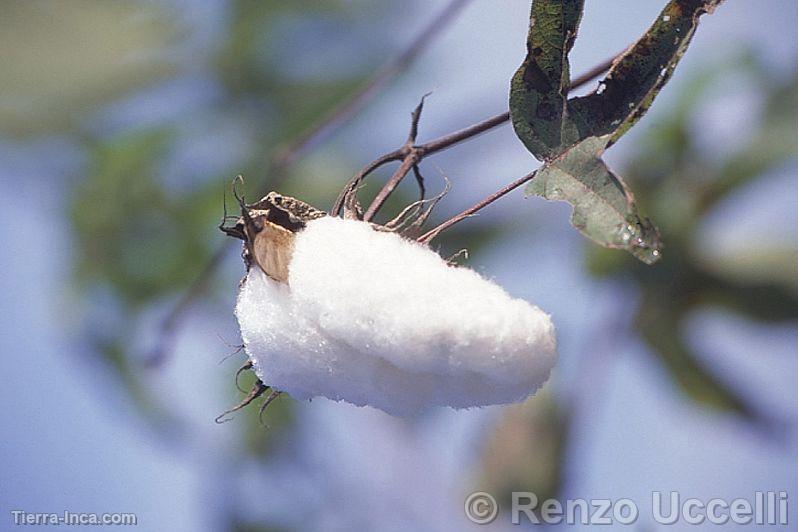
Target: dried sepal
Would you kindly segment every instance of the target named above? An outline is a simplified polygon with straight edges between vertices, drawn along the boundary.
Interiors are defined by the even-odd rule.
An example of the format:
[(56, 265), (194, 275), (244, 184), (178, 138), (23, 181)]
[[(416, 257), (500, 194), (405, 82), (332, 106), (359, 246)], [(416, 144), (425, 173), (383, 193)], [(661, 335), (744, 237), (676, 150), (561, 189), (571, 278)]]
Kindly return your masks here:
[(241, 210), (241, 215), (236, 220), (233, 226), (220, 226), (221, 230), (226, 234), (244, 241), (243, 257), (248, 269), (255, 264), (270, 277), (282, 283), (287, 283), (289, 266), (293, 249), (294, 234), (303, 228), (308, 221), (326, 216), (325, 212), (295, 198), (271, 192), (255, 203), (248, 204), (234, 191)]
[(250, 404), (268, 390), (271, 388), (265, 385), (259, 378), (253, 385), (251, 389), (246, 396), (240, 403), (217, 416), (214, 421), (218, 424), (224, 423), (230, 420), (226, 417), (244, 408)]

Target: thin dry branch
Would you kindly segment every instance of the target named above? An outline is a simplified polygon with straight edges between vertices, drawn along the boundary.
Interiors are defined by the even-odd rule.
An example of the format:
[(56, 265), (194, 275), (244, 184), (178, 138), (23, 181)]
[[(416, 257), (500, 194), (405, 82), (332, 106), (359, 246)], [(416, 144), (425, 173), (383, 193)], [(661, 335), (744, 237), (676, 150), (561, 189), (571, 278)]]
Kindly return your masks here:
[(469, 217), (488, 205), (534, 178), (537, 172), (537, 170), (516, 180), (472, 206), (432, 229), (421, 236), (417, 240), (423, 243), (427, 243), (437, 236), (440, 232)]
[[(428, 243), (444, 230), (467, 218), (472, 216), (477, 212), (517, 188), (533, 179), (537, 173), (536, 170), (516, 180), (467, 209), (440, 224), (419, 237), (418, 242)], [(464, 132), (477, 131), (477, 134), (488, 129), (479, 130), (476, 126), (492, 123), (491, 120), (496, 121), (497, 125), (509, 119), (509, 113), (494, 117), (484, 122), (468, 128), (462, 132), (451, 135), (447, 138), (439, 139), (435, 145), (436, 148), (443, 149), (451, 145), (451, 138), (459, 138)], [(577, 88), (603, 73), (610, 68), (618, 56), (617, 56), (595, 67), (572, 81), (571, 88)]]
[[(421, 145), (415, 145), (409, 142), (400, 148), (382, 156), (368, 165), (352, 178), (347, 184), (331, 210), (331, 214), (339, 216), (343, 203), (343, 199), (347, 193), (356, 190), (369, 174), (388, 163), (401, 160), (402, 164), (381, 189), (367, 209), (364, 219), (368, 221), (376, 215), (387, 199), (411, 169), (429, 155), (440, 152), (462, 142), (473, 138), (494, 128), (509, 122), (509, 112), (504, 112), (461, 130)], [(617, 56), (601, 63), (573, 80), (570, 87), (574, 89), (584, 85), (608, 70), (612, 65)], [(418, 115), (414, 112), (411, 133), (417, 132), (418, 122)]]
[(426, 94), (412, 113), (411, 127), (408, 138), (403, 147), (408, 152), (400, 166), (374, 199), (364, 214), (363, 220), (368, 222), (373, 218), (402, 179), (409, 173), (411, 169), (416, 168), (417, 164), (420, 160), (418, 153), (414, 148), (418, 132), (418, 127), (423, 109), (425, 98), (430, 94)]

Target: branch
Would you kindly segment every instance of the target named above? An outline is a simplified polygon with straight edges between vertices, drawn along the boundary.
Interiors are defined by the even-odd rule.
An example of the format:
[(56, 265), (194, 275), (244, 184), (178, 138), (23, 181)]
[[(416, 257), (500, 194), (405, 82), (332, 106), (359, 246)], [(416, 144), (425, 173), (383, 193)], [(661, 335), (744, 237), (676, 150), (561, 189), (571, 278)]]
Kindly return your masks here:
[[(478, 211), (494, 202), (508, 193), (533, 179), (537, 173), (537, 169), (511, 183), (469, 208), (447, 220), (421, 236), (417, 240), (423, 243), (428, 243), (444, 230), (473, 215)], [(433, 145), (434, 150), (439, 151), (461, 141), (471, 137), (509, 120), (509, 112), (489, 119), (476, 125), (428, 144), (424, 146)], [(610, 68), (617, 57), (610, 59), (588, 71), (572, 81), (571, 88), (576, 88), (587, 83)]]
[(504, 187), (476, 204), (442, 223), (418, 238), (418, 242), (428, 243), (441, 232), (466, 218), (471, 216), (478, 211), (534, 178), (537, 172), (537, 170), (520, 178)]
[[(343, 199), (347, 193), (355, 190), (371, 172), (390, 162), (402, 160), (402, 165), (385, 184), (367, 209), (364, 219), (371, 220), (413, 166), (418, 164), (429, 155), (440, 152), (462, 142), (473, 138), (494, 128), (509, 122), (509, 112), (504, 112), (456, 132), (417, 146), (406, 144), (401, 148), (384, 155), (368, 165), (349, 181), (331, 209), (331, 214), (339, 216), (343, 205)], [(599, 64), (573, 80), (570, 88), (574, 89), (584, 85), (608, 70), (618, 55)], [(414, 112), (414, 119), (413, 130), (417, 129), (417, 118)]]
[(412, 114), (411, 127), (408, 138), (403, 148), (407, 152), (401, 165), (376, 196), (364, 215), (363, 220), (368, 222), (377, 213), (389, 196), (411, 169), (415, 168), (420, 159), (417, 152), (414, 148), (418, 132), (418, 126), (427, 94), (422, 99)]

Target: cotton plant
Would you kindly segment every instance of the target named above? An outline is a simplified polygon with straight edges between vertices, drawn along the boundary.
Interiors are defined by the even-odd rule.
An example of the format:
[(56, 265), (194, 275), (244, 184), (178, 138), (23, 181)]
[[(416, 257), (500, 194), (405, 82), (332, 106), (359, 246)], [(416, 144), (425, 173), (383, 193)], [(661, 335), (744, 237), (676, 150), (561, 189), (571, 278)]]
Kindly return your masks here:
[[(503, 288), (470, 269), (440, 256), (430, 244), (440, 233), (524, 184), (527, 194), (568, 202), (573, 206), (572, 224), (595, 243), (607, 247), (624, 249), (648, 265), (661, 258), (661, 243), (656, 226), (639, 212), (629, 187), (605, 165), (600, 156), (641, 118), (670, 77), (689, 44), (702, 14), (712, 12), (723, 0), (671, 0), (649, 30), (640, 39), (602, 69), (609, 71), (594, 91), (582, 97), (569, 97), (568, 91), (602, 72), (571, 81), (568, 60), (582, 15), (585, 0), (533, 0), (526, 56), (510, 84), (509, 112), (427, 144), (415, 144), (423, 102), (414, 110), (410, 136), (404, 146), (379, 158), (349, 180), (328, 213), (300, 200), (273, 192), (253, 204), (238, 197), (241, 212), (233, 224), (220, 227), (226, 233), (243, 241), (247, 273), (241, 283), (235, 311), (248, 361), (241, 369), (255, 371), (256, 384), (235, 411), (268, 392), (262, 409), (283, 392), (299, 400), (320, 396), (361, 406), (371, 406), (397, 416), (412, 416), (435, 407), (468, 408), (524, 401), (546, 383), (557, 361), (555, 329), (550, 316), (532, 303), (511, 297)], [(445, 193), (427, 200), (419, 164), (426, 157), (509, 120), (524, 145), (543, 165), (426, 233), (421, 228)], [(389, 196), (412, 170), (421, 196), (384, 225), (373, 221)], [(402, 163), (364, 210), (357, 195), (362, 183), (375, 169), (392, 162)]]
[(413, 415), (436, 406), (463, 408), (520, 401), (532, 394), (547, 380), (556, 360), (555, 330), (549, 315), (530, 303), (510, 296), (504, 289), (470, 269), (450, 263), (428, 246), (398, 231), (360, 220), (329, 216), (297, 200), (272, 193), (258, 203), (243, 206), (243, 216), (230, 231), (244, 238), (248, 272), (241, 285), (236, 311), (245, 349), (260, 383), (269, 383), (274, 398), (280, 390), (299, 400), (320, 396), (361, 406), (369, 405), (398, 416)]

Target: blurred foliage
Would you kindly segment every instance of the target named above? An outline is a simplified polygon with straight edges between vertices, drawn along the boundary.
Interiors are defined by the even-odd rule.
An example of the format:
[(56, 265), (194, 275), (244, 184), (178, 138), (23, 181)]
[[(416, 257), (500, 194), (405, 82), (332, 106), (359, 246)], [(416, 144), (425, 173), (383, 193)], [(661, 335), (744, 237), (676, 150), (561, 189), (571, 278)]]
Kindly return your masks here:
[(51, 133), (66, 129), (85, 113), (93, 111), (99, 103), (108, 102), (174, 73), (177, 67), (166, 52), (174, 46), (182, 31), (177, 21), (176, 13), (150, 2), (96, 2), (89, 0), (72, 0), (57, 2), (8, 0), (1, 3), (0, 32), (0, 49), (4, 50), (0, 72), (0, 131), (16, 137)]
[[(332, 69), (319, 75), (295, 76), (285, 69), (285, 64), (303, 57), (286, 57), (278, 53), (283, 49), (303, 44), (314, 49), (316, 54), (321, 55), (324, 49), (324, 35), (314, 35), (301, 32), (304, 20), (324, 20), (335, 26), (336, 32), (328, 37), (342, 39), (348, 27), (356, 27), (357, 13), (368, 16), (371, 10), (353, 9), (358, 6), (350, 2), (338, 1), (317, 2), (308, 0), (272, 0), (265, 2), (253, 2), (246, 0), (237, 0), (232, 3), (231, 19), (232, 29), (223, 41), (223, 47), (214, 63), (220, 80), (225, 86), (230, 106), (242, 108), (254, 120), (261, 135), (262, 146), (274, 146), (294, 139), (323, 116), (364, 80), (376, 64), (374, 60), (360, 66), (360, 73), (343, 75), (338, 71), (351, 72), (351, 68)], [(379, 49), (376, 36), (354, 31), (362, 49)], [(261, 180), (265, 159), (254, 159), (251, 175), (258, 181), (258, 190), (263, 194), (266, 188)], [(348, 65), (352, 63), (352, 58), (336, 58)], [(274, 42), (277, 36), (287, 37), (283, 43)], [(287, 24), (292, 27), (287, 31), (281, 28)], [(368, 58), (372, 54), (366, 53), (362, 57)]]
[[(666, 246), (661, 262), (648, 267), (629, 255), (589, 244), (586, 263), (597, 277), (611, 277), (636, 286), (641, 296), (632, 328), (641, 336), (686, 396), (704, 406), (736, 414), (769, 430), (774, 422), (723, 379), (716, 375), (714, 368), (697, 353), (685, 337), (686, 323), (695, 310), (712, 306), (726, 308), (756, 321), (773, 322), (798, 319), (797, 249), (785, 241), (782, 248), (769, 241), (764, 249), (755, 241), (740, 247), (742, 255), (719, 256), (706, 252), (697, 236), (704, 222), (721, 203), (773, 170), (798, 159), (798, 72), (777, 77), (752, 55), (745, 53), (706, 70), (688, 82), (669, 113), (663, 115), (642, 140), (625, 172), (636, 186), (638, 203), (660, 221)], [(489, 436), (482, 454), (479, 488), (501, 496), (507, 508), (511, 492), (520, 488), (537, 493), (541, 500), (557, 494), (562, 487), (563, 458), (568, 448), (575, 411), (568, 407), (579, 394), (572, 391), (556, 399), (545, 392), (518, 406), (508, 407)], [(702, 125), (694, 123), (700, 109), (714, 98), (718, 89), (741, 77), (751, 83), (764, 101), (760, 120), (745, 133), (743, 143), (720, 159), (701, 145)]]
[[(638, 202), (660, 222), (667, 247), (662, 261), (656, 268), (645, 268), (621, 256), (591, 248), (590, 267), (598, 275), (612, 275), (637, 285), (641, 294), (636, 321), (637, 329), (685, 393), (698, 402), (720, 409), (736, 411), (748, 419), (763, 421), (760, 413), (718, 376), (684, 338), (684, 324), (694, 310), (709, 305), (720, 306), (756, 320), (771, 321), (798, 319), (798, 293), (794, 288), (796, 249), (785, 248), (759, 255), (753, 242), (745, 257), (714, 257), (704, 252), (696, 236), (704, 221), (721, 202), (769, 170), (777, 168), (798, 154), (798, 72), (783, 80), (775, 78), (754, 57), (737, 58), (732, 64), (710, 70), (693, 81), (664, 120), (646, 140), (627, 170), (638, 191)], [(718, 162), (701, 147), (698, 132), (691, 120), (699, 109), (724, 82), (742, 75), (755, 85), (764, 100), (760, 124), (753, 124), (744, 143)], [(772, 276), (759, 268), (792, 273)]]
[[(202, 273), (216, 251), (227, 244), (226, 256), (237, 255), (237, 246), (216, 229), (223, 214), (223, 194), (232, 212), (229, 184), (237, 173), (246, 176), (241, 192), (255, 199), (274, 187), (325, 208), (359, 162), (348, 162), (340, 153), (325, 154), (322, 163), (281, 167), (270, 164), (286, 145), (312, 127), (394, 53), (384, 37), (372, 32), (374, 16), (385, 16), (385, 6), (367, 2), (272, 0), (261, 2), (234, 0), (225, 7), (225, 24), (212, 45), (196, 45), (191, 18), (170, 3), (132, 2), (101, 3), (72, 0), (58, 4), (39, 2), (5, 3), (0, 25), (10, 67), (1, 72), (0, 129), (13, 137), (65, 134), (86, 152), (85, 171), (70, 190), (68, 213), (74, 229), (74, 273), (86, 313), (85, 343), (115, 382), (122, 401), (132, 405), (148, 426), (166, 439), (189, 435), (187, 419), (158, 385), (144, 358), (149, 347), (141, 342), (153, 336), (152, 324)], [(286, 395), (273, 402), (260, 420), (257, 404), (235, 413), (225, 430), (238, 432), (240, 461), (272, 461), (291, 448), (297, 405)], [(483, 247), (498, 230), (475, 224), (441, 239), (443, 248)], [(207, 413), (207, 422), (237, 402), (232, 367), (226, 364), (219, 374), (220, 395), (231, 401)], [(163, 104), (175, 88), (188, 85), (212, 94), (186, 106)], [(272, 530), (268, 525), (230, 511), (228, 530)], [(341, 55), (332, 43), (342, 41), (357, 55)], [(211, 153), (199, 153), (200, 163), (190, 159), (197, 141)], [(239, 384), (249, 390), (254, 376), (245, 373)], [(235, 279), (227, 279), (223, 289), (230, 295), (235, 289)], [(141, 106), (166, 112), (159, 117), (147, 108), (141, 121)], [(409, 186), (395, 200), (408, 202)], [(294, 64), (312, 65), (297, 72)], [(220, 357), (226, 348), (219, 342)]]
[(480, 476), (474, 484), (474, 489), (483, 490), (498, 497), (498, 507), (503, 508), (512, 508), (512, 492), (522, 489), (536, 494), (541, 502), (558, 495), (562, 486), (563, 463), (568, 425), (568, 417), (548, 390), (544, 390), (522, 404), (508, 406), (490, 433), (482, 453)]
[[(186, 421), (154, 383), (143, 363), (141, 337), (152, 336), (147, 317), (160, 313), (196, 279), (225, 238), (216, 228), (223, 214), (222, 197), (236, 173), (246, 176), (245, 192), (250, 198), (262, 195), (279, 181), (311, 201), (326, 196), (325, 182), (343, 182), (352, 170), (345, 160), (316, 169), (310, 177), (304, 168), (287, 168), (280, 176), (264, 175), (272, 153), (308, 128), (365, 79), (391, 51), (384, 38), (368, 30), (381, 10), (362, 2), (274, 0), (255, 2), (240, 0), (227, 4), (218, 36), (192, 35), (197, 22), (175, 2), (95, 2), (72, 0), (61, 2), (3, 2), (0, 37), (5, 52), (0, 80), (0, 127), (4, 134), (17, 137), (63, 134), (79, 144), (87, 155), (86, 170), (71, 192), (69, 215), (74, 228), (75, 272), (87, 310), (86, 343), (142, 417), (163, 436), (179, 435)], [(260, 423), (257, 406), (240, 412), (226, 430), (241, 431), (240, 449), (248, 460), (271, 460), (291, 432), (296, 411), (289, 397), (275, 400)], [(328, 57), (325, 40), (347, 41), (359, 55), (338, 57), (311, 72), (292, 72), (292, 63)], [(220, 161), (207, 168), (192, 161), (190, 143), (209, 137)], [(193, 85), (198, 93), (211, 93), (189, 105), (162, 103), (175, 88)], [(264, 523), (241, 522), (241, 516), (230, 515), (230, 530), (269, 530)], [(218, 382), (228, 398), (234, 393), (232, 372), (227, 365)], [(233, 140), (208, 129), (218, 124), (236, 132)], [(140, 120), (142, 107), (166, 112)], [(219, 405), (218, 411), (207, 412), (208, 423), (228, 405)], [(316, 32), (307, 32), (307, 24), (315, 24)]]
[[(3, 2), (0, 37), (6, 51), (0, 81), (4, 89), (0, 99), (0, 125), (4, 133), (17, 136), (65, 134), (85, 148), (87, 169), (71, 192), (70, 217), (74, 227), (75, 273), (87, 309), (86, 343), (121, 392), (153, 430), (165, 437), (184, 436), (187, 420), (156, 385), (143, 362), (141, 339), (153, 335), (147, 324), (194, 282), (226, 239), (216, 228), (223, 214), (222, 199), (234, 175), (245, 175), (244, 194), (254, 199), (276, 186), (314, 202), (329, 195), (325, 182), (342, 183), (354, 169), (345, 160), (315, 168), (283, 168), (280, 175), (265, 175), (271, 155), (311, 126), (368, 77), (390, 51), (384, 38), (368, 30), (374, 17), (382, 12), (373, 5), (348, 1), (321, 2), (286, 0), (255, 2), (240, 0), (227, 4), (221, 33), (212, 39), (217, 45), (197, 45), (191, 34), (192, 16), (180, 12), (177, 4), (142, 2)], [(257, 405), (239, 412), (225, 430), (239, 432), (241, 461), (273, 461), (291, 442), (296, 409), (292, 399), (283, 396), (271, 404), (260, 423)], [(359, 55), (336, 57), (342, 68), (327, 60), (313, 72), (292, 73), (291, 64), (326, 56), (325, 40), (346, 40)], [(212, 88), (212, 95), (189, 105), (163, 106), (161, 93), (169, 95), (176, 82), (179, 87), (192, 84), (201, 92)], [(209, 137), (218, 155), (208, 169), (190, 160), (192, 142)], [(119, 115), (132, 107), (116, 107), (109, 116), (108, 105), (133, 99), (135, 105), (165, 110), (165, 115), (145, 120)], [(231, 402), (207, 413), (207, 423), (235, 402), (232, 370), (227, 366), (220, 372), (219, 385)], [(253, 522), (233, 511), (226, 517), (228, 530), (272, 530), (267, 523)], [(217, 123), (238, 136), (218, 136), (212, 129)], [(241, 377), (242, 388), (251, 385), (249, 375)], [(306, 24), (316, 24), (317, 31), (308, 33)], [(236, 246), (228, 245), (229, 255), (237, 254)], [(225, 289), (235, 290), (234, 279)], [(221, 513), (228, 504), (219, 500)]]
[(78, 272), (82, 281), (107, 283), (121, 297), (124, 303), (136, 307), (176, 290), (198, 275), (209, 255), (214, 243), (209, 237), (209, 230), (220, 218), (219, 207), (221, 195), (218, 185), (214, 183), (185, 190), (179, 196), (168, 192), (158, 177), (158, 163), (168, 149), (173, 135), (168, 129), (161, 128), (120, 135), (96, 144), (89, 171), (74, 191), (72, 217), (79, 247)]

